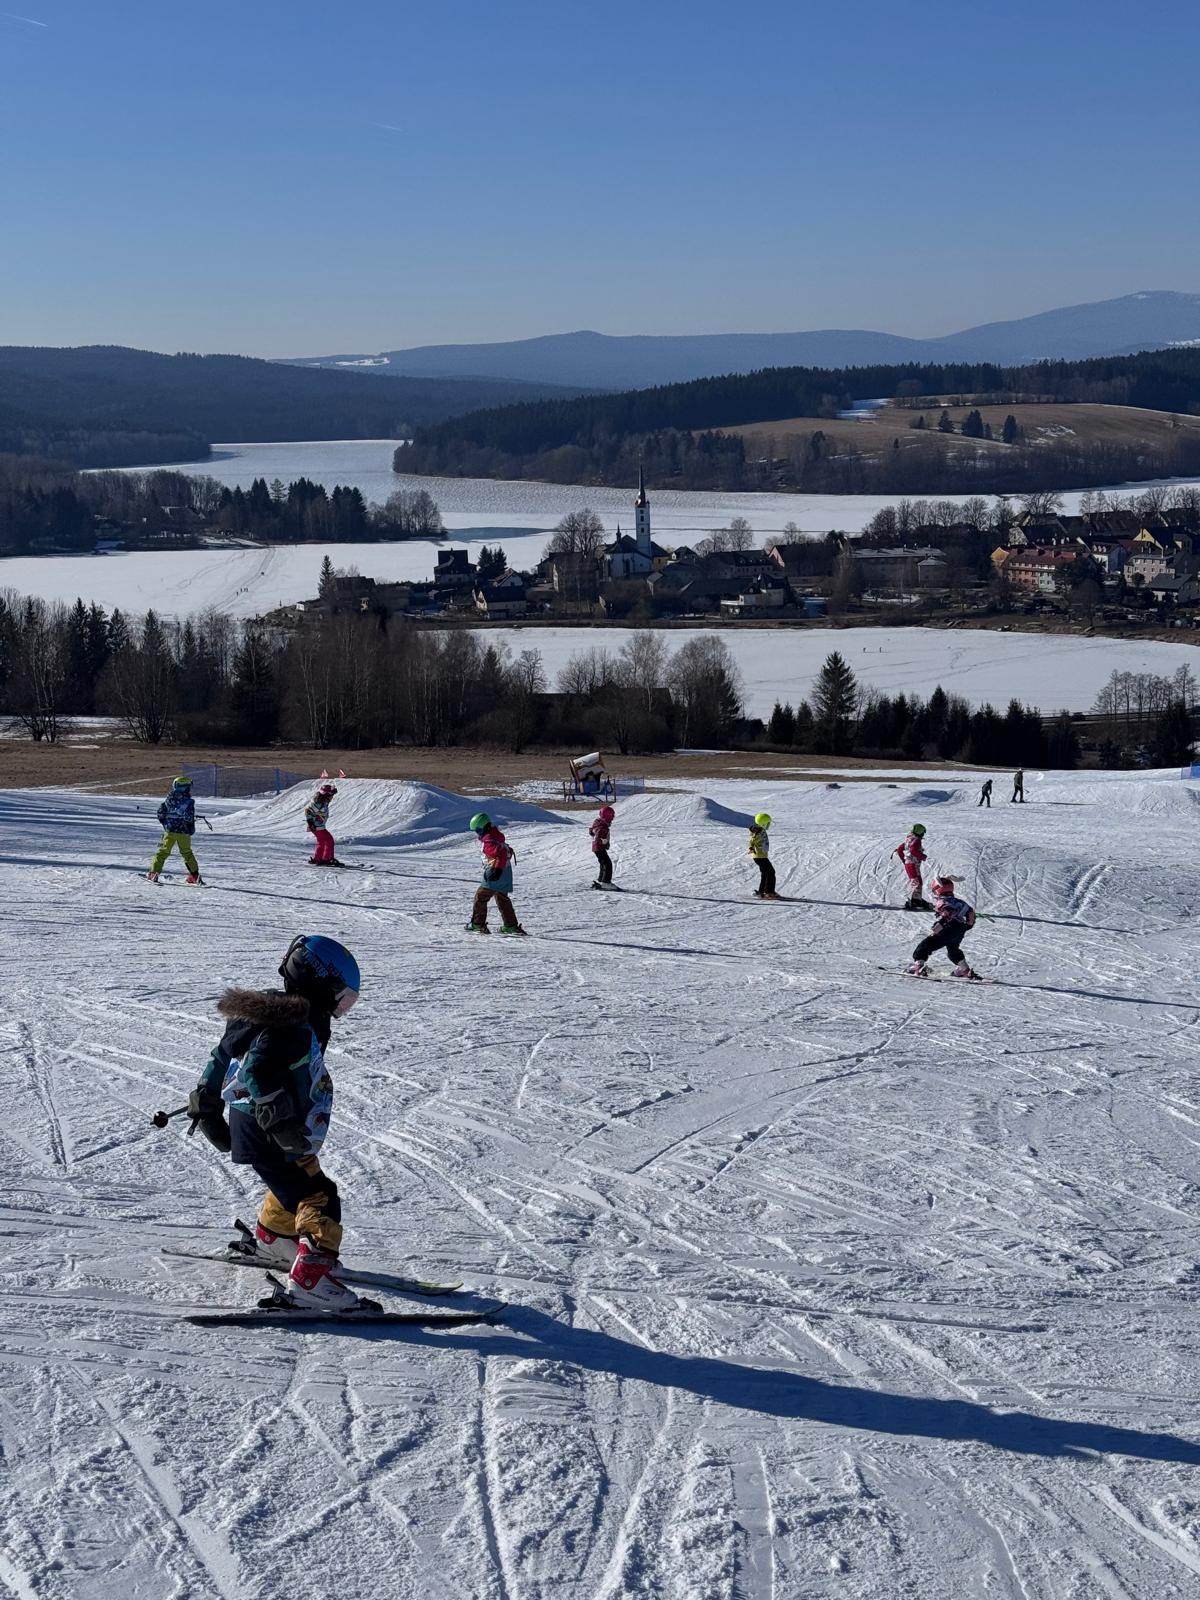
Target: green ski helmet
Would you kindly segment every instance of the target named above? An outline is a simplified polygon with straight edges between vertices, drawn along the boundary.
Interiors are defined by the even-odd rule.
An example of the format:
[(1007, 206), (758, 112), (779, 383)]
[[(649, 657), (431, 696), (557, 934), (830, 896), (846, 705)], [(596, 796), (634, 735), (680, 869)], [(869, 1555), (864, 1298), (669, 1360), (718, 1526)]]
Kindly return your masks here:
[(918, 837), (924, 836), (926, 832), (926, 828), (924, 824), (917, 823), (912, 825), (911, 832)]
[(755, 815), (754, 821), (755, 826), (761, 828), (769, 828), (772, 823), (772, 818), (770, 814), (763, 812)]
[(485, 813), (481, 812), (476, 814), (470, 819), (469, 828), (472, 832), (480, 833), (491, 826), (491, 818)]

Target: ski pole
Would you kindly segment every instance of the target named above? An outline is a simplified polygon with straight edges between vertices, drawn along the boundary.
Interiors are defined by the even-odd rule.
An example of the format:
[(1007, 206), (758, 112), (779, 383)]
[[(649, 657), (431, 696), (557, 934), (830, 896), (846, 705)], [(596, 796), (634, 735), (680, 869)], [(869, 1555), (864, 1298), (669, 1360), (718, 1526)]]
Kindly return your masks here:
[(188, 1112), (189, 1106), (185, 1104), (169, 1112), (158, 1110), (152, 1115), (152, 1124), (155, 1128), (162, 1129), (166, 1127), (169, 1121)]
[(202, 814), (197, 813), (197, 816), (200, 821), (203, 821), (210, 832), (214, 831), (207, 817)]

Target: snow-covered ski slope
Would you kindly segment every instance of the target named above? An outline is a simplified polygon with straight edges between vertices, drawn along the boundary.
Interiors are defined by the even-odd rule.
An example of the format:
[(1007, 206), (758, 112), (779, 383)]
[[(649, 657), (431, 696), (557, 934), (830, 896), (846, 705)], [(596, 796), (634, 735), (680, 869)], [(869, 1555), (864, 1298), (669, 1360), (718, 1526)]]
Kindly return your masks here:
[[(207, 889), (144, 882), (156, 802), (49, 791), (0, 793), (0, 881), (6, 933), (0, 1028), (0, 1593), (39, 1600), (612, 1600), (623, 1595), (688, 1600), (1051, 1600), (1149, 1600), (1200, 1593), (1200, 1271), (1197, 787), (1172, 776), (1029, 775), (1030, 804), (975, 807), (978, 780), (939, 774), (910, 784), (702, 783), (621, 803), (613, 835), (619, 896), (591, 892), (585, 818), (486, 801), (518, 849), (515, 897), (529, 940), (473, 939), (460, 932), (478, 874), (464, 819), (482, 803), (415, 786), (344, 782), (331, 817), (351, 873), (309, 869), (296, 796), (256, 806), (207, 804), (217, 832), (196, 838)], [(362, 1002), (334, 1034), (336, 1106), (325, 1162), (345, 1196), (348, 1263), (454, 1278), (510, 1306), (503, 1323), (455, 1329), (199, 1329), (180, 1320), (185, 1309), (251, 1304), (257, 1275), (160, 1255), (161, 1247), (219, 1242), (232, 1215), (253, 1216), (258, 1185), (177, 1122), (155, 1132), (149, 1113), (182, 1104), (218, 1028), (214, 1002), (226, 983), (269, 983), (288, 939), (306, 929), (345, 939), (364, 967)], [(904, 913), (894, 844), (919, 816), (934, 867), (956, 869), (984, 915), (967, 945), (989, 986), (904, 979), (898, 970), (931, 919)], [(762, 807), (773, 813), (772, 844), (786, 905), (754, 902), (742, 823)]]

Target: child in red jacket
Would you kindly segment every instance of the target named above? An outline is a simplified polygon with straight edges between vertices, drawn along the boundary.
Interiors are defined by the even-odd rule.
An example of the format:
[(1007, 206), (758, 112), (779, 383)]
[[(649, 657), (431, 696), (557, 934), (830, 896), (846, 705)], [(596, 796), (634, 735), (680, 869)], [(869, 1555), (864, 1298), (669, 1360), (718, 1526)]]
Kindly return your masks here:
[(934, 908), (923, 897), (923, 886), (922, 867), (927, 858), (923, 848), (923, 839), (927, 828), (922, 824), (918, 823), (913, 825), (905, 839), (896, 849), (894, 853), (903, 863), (909, 886), (909, 896), (904, 909), (926, 911)]
[(590, 825), (591, 847), (597, 863), (597, 876), (592, 885), (593, 889), (602, 889), (612, 887), (612, 863), (608, 851), (611, 824), (615, 815), (613, 808), (609, 804), (600, 808), (596, 820)]

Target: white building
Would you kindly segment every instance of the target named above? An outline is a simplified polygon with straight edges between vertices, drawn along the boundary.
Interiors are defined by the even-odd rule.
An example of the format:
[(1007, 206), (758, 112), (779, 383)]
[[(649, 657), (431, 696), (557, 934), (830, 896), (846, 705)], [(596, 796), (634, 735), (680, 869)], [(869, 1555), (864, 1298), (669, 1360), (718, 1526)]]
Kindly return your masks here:
[(616, 539), (605, 547), (605, 557), (609, 579), (648, 578), (655, 569), (655, 562), (664, 560), (669, 553), (654, 544), (651, 535), (651, 521), (649, 504), (644, 485), (644, 472), (639, 468), (639, 489), (635, 504), (635, 532), (633, 536), (622, 535), (618, 526)]

